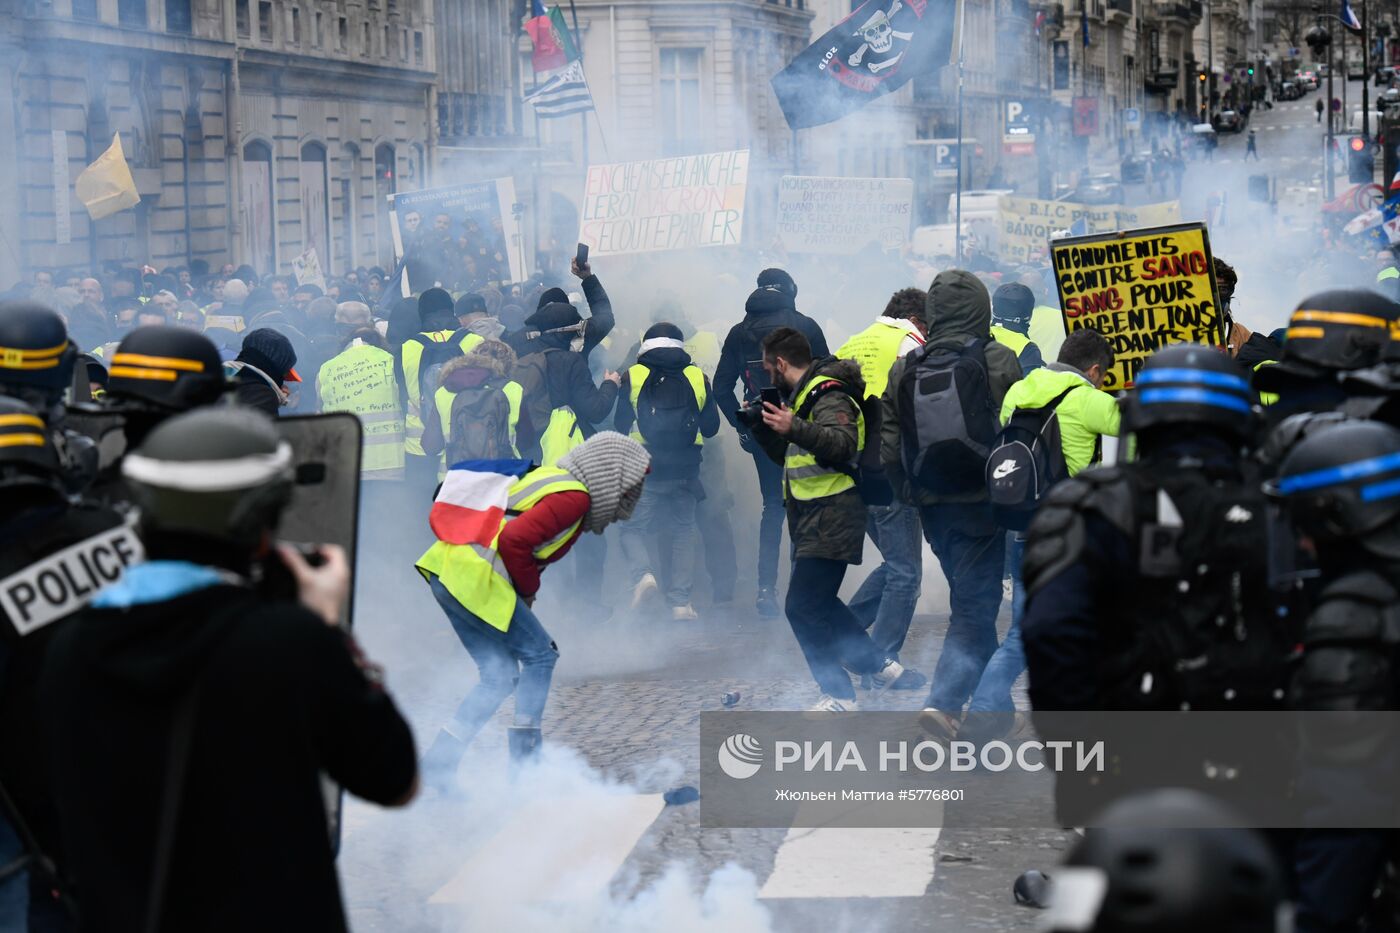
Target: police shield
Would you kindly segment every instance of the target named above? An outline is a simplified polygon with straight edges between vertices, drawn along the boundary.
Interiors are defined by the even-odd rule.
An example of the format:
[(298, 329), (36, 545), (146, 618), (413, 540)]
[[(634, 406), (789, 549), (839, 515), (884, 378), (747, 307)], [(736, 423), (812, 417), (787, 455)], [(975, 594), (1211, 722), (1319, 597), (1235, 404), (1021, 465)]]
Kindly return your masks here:
[[(357, 542), (362, 428), (358, 418), (348, 412), (321, 415), (284, 417), (276, 420), (277, 431), (292, 447), (297, 482), (291, 500), (283, 514), (277, 533), (280, 540), (302, 545), (335, 544), (344, 548), (353, 575)], [(350, 626), (353, 621), (353, 578), (351, 596), (341, 623)]]

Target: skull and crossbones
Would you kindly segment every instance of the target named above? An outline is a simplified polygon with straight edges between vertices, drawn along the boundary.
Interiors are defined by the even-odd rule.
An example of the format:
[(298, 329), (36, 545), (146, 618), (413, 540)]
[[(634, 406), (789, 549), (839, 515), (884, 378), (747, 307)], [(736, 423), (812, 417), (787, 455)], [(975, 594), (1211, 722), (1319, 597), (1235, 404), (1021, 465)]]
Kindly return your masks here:
[[(882, 56), (891, 51), (895, 38), (906, 42), (912, 39), (914, 33), (894, 31), (891, 20), (903, 6), (902, 0), (894, 0), (888, 12), (877, 10), (854, 34), (862, 37), (864, 41), (854, 54), (849, 57), (848, 62), (852, 67), (859, 67), (870, 51)], [(867, 68), (873, 73), (878, 73), (896, 64), (904, 55), (902, 51), (884, 60), (865, 62)]]

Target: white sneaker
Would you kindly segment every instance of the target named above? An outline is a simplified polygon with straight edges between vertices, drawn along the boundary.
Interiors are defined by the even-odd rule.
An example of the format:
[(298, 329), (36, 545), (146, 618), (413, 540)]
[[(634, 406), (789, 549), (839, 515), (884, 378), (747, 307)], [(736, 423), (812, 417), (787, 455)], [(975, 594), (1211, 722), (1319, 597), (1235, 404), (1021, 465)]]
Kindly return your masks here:
[(904, 672), (904, 667), (896, 660), (888, 658), (881, 670), (870, 675), (871, 691), (878, 694), (889, 688)]
[(700, 618), (694, 608), (687, 603), (686, 605), (673, 607), (672, 612), (673, 620), (678, 621), (695, 621)]
[(812, 712), (849, 712), (858, 711), (859, 707), (858, 702), (853, 699), (838, 699), (823, 693), (817, 703), (808, 710)]
[(634, 587), (631, 607), (634, 611), (639, 608), (649, 599), (655, 596), (660, 590), (654, 574), (646, 573)]

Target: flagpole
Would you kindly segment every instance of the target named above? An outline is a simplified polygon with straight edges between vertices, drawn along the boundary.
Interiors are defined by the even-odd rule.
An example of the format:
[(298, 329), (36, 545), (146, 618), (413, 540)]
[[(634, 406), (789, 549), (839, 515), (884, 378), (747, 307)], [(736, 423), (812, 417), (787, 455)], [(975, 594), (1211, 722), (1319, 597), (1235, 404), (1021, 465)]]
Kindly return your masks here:
[[(586, 170), (589, 163), (589, 140), (587, 112), (581, 113), (582, 146), (582, 161)], [(570, 0), (569, 4), (573, 27), (575, 47), (578, 53), (581, 67), (582, 51), (582, 44), (576, 8), (574, 0)], [(599, 125), (601, 134), (601, 121)]]
[(1363, 56), (1362, 103), (1363, 134), (1369, 142), (1370, 123), (1369, 118), (1369, 89), (1370, 75), (1369, 52), (1368, 15), (1368, 3), (1361, 3), (1361, 37)]
[(955, 224), (956, 264), (961, 266), (963, 254), (961, 219), (961, 203), (963, 184), (964, 149), (963, 140), (964, 49), (966, 0), (960, 0), (959, 7), (957, 78), (957, 121), (956, 130), (958, 145), (955, 203)]

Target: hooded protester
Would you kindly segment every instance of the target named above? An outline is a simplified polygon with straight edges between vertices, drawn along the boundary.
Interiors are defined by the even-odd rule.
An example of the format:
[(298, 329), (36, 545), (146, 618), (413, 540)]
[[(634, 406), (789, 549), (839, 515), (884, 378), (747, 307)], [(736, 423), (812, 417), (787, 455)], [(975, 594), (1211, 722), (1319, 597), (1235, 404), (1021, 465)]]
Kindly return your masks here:
[(538, 750), (542, 717), (559, 650), (533, 611), (543, 569), (562, 558), (587, 530), (599, 535), (611, 524), (629, 519), (640, 498), (651, 458), (641, 444), (614, 432), (600, 432), (565, 456), (556, 467), (529, 468), (523, 461), (508, 492), (509, 508), (489, 546), (450, 543), (441, 536), (452, 536), (446, 523), (432, 523), (440, 538), (416, 564), (460, 639), (479, 667), (480, 681), (460, 704), (452, 720), (440, 730), (422, 760), (425, 781), (445, 793), (454, 788), (457, 767), (468, 744), (513, 691), (516, 696), (514, 719), (508, 733), (512, 760), (531, 758)]
[(516, 457), (515, 436), (523, 388), (509, 379), (516, 361), (515, 352), (499, 340), (484, 340), (464, 355), (451, 360), (442, 367), (439, 386), (434, 395), (434, 417), (426, 418), (422, 444), (429, 456), (440, 456), (439, 479), (451, 464), (469, 460), (511, 459)]
[[(589, 316), (585, 321), (570, 301), (568, 293), (558, 286), (545, 289), (539, 294), (534, 312), (524, 319), (524, 331), (507, 332), (503, 338), (521, 358), (547, 347), (561, 347), (580, 352), (586, 360), (617, 325), (610, 300), (598, 277), (592, 273), (590, 263), (580, 267), (575, 260), (571, 265), (571, 272), (581, 280), (584, 297), (588, 306)], [(544, 337), (556, 338), (545, 342)]]
[(1008, 283), (999, 286), (992, 296), (992, 321), (991, 334), (994, 339), (1017, 355), (1022, 372), (1027, 374), (1046, 365), (1041, 350), (1029, 336), (1033, 310), (1036, 305), (1034, 293), (1025, 285), (1018, 283)]
[(757, 278), (757, 289), (747, 298), (744, 319), (730, 330), (724, 341), (714, 379), (714, 388), (720, 411), (738, 433), (742, 446), (753, 456), (763, 503), (759, 532), (758, 586), (756, 605), (761, 617), (774, 618), (779, 614), (777, 598), (777, 572), (783, 525), (782, 470), (769, 459), (752, 439), (749, 428), (738, 420), (740, 401), (734, 390), (735, 384), (743, 379), (743, 404), (751, 404), (771, 382), (761, 365), (763, 339), (778, 328), (789, 327), (806, 336), (814, 358), (827, 357), (829, 349), (821, 328), (815, 321), (795, 309), (797, 286), (791, 276), (783, 269), (771, 268), (762, 271)]
[(991, 300), (985, 287), (970, 271), (950, 270), (939, 274), (930, 285), (924, 312), (926, 343), (923, 353), (895, 361), (882, 399), (881, 458), (898, 499), (918, 505), (923, 532), (949, 583), (951, 622), (933, 678), (927, 706), (947, 715), (960, 715), (998, 644), (995, 621), (1001, 603), (1006, 533), (994, 521), (985, 484), (965, 493), (940, 493), (915, 485), (905, 470), (902, 451), (901, 390), (907, 368), (939, 349), (961, 351), (971, 346), (980, 348), (987, 376), (986, 392), (994, 414), (1000, 411), (1007, 391), (1023, 376), (1015, 354), (991, 337)]
[(244, 334), (242, 347), (235, 360), (224, 365), (224, 371), (234, 386), (234, 396), (238, 403), (255, 409), (275, 418), (279, 415), (281, 409), (289, 404), (290, 392), (284, 384), (289, 381), (298, 383), (302, 381), (295, 369), (297, 356), (286, 336), (269, 328), (260, 328)]
[(696, 519), (698, 503), (706, 496), (699, 477), (704, 438), (713, 438), (719, 429), (719, 411), (708, 381), (684, 348), (683, 333), (675, 324), (660, 322), (646, 330), (636, 362), (623, 377), (614, 423), (617, 430), (644, 444), (653, 462), (650, 478), (635, 515), (622, 527), (621, 546), (633, 572), (633, 608), (638, 608), (651, 595), (659, 592), (656, 539), (668, 541), (670, 549), (669, 576), (664, 595), (676, 621), (692, 621), (698, 617), (691, 603), (692, 577), (697, 534)]

